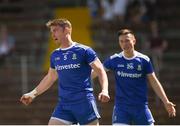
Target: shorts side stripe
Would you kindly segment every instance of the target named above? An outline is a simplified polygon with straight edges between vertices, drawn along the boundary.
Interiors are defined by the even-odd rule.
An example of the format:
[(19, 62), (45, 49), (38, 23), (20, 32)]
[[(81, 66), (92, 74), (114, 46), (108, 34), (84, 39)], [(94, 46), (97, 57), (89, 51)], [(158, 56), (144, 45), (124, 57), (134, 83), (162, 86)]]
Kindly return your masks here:
[(97, 107), (93, 99), (91, 102), (91, 103), (94, 111), (98, 119), (99, 117), (100, 119), (99, 111), (98, 113)]

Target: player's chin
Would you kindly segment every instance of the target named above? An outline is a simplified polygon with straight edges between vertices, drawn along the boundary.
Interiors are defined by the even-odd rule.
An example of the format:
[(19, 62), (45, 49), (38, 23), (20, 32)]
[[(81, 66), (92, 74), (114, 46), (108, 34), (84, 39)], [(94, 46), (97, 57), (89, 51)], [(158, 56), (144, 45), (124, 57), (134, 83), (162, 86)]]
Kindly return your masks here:
[(110, 100), (103, 100), (100, 102), (105, 103), (106, 103)]
[(23, 101), (21, 102), (25, 105), (27, 105), (27, 102)]
[(109, 101), (111, 99), (107, 98), (103, 98), (102, 97), (101, 102), (105, 103)]

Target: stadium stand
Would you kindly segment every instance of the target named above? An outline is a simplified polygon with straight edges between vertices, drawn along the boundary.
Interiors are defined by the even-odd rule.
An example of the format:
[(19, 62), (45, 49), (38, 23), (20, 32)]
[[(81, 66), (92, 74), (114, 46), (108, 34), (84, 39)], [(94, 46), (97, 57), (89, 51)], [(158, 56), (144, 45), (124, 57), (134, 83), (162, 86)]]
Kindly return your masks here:
[[(42, 0), (31, 0), (33, 1), (25, 0), (10, 0), (6, 2), (2, 0), (0, 4), (0, 23), (6, 24), (9, 28), (9, 32), (15, 37), (16, 41), (15, 50), (12, 56), (8, 57), (5, 65), (0, 68), (0, 83), (1, 87), (0, 96), (1, 96), (0, 103), (0, 124), (47, 124), (49, 116), (51, 112), (49, 108), (54, 104), (52, 103), (48, 105), (48, 99), (42, 100), (37, 106), (35, 102), (31, 107), (26, 107), (19, 103), (19, 99), (22, 94), (22, 79), (21, 77), (24, 72), (21, 71), (22, 63), (21, 61), (25, 61), (25, 65), (27, 66), (27, 70), (28, 80), (27, 84), (29, 84), (27, 90), (29, 90), (37, 84), (44, 73), (41, 69), (42, 69), (42, 62), (44, 62), (44, 55), (47, 47), (47, 29), (45, 23), (52, 17), (52, 13), (48, 6), (48, 0), (40, 1)], [(41, 107), (43, 103), (47, 106)], [(49, 100), (56, 100), (49, 97)], [(41, 115), (49, 115), (46, 117)], [(42, 118), (39, 121), (38, 118)], [(37, 121), (35, 120), (37, 116)]]
[[(29, 106), (24, 106), (18, 101), (22, 94), (22, 81), (21, 76), (23, 72), (21, 70), (21, 58), (23, 61), (23, 57), (27, 58), (28, 87), (26, 90), (31, 90), (42, 78), (46, 74), (43, 68), (45, 56), (47, 50), (49, 38), (47, 28), (46, 30), (45, 23), (54, 16), (52, 8), (49, 8), (49, 5), (54, 8), (60, 7), (56, 4), (49, 3), (49, 0), (27, 0), (9, 0), (9, 3), (3, 3), (3, 0), (0, 0), (0, 23), (7, 23), (11, 33), (16, 37), (16, 49), (13, 56), (8, 58), (6, 65), (0, 68), (0, 109), (0, 125), (18, 125), (47, 124), (54, 107), (57, 100), (57, 87), (55, 85), (48, 91), (39, 97)], [(150, 89), (149, 100), (151, 109), (156, 121), (156, 125), (164, 124), (169, 125), (180, 124), (179, 115), (180, 113), (179, 108), (180, 104), (179, 87), (180, 80), (179, 74), (180, 70), (179, 66), (180, 60), (180, 55), (179, 51), (180, 45), (179, 43), (180, 39), (180, 7), (179, 9), (180, 1), (178, 0), (158, 0), (158, 22), (163, 36), (168, 39), (169, 45), (164, 57), (164, 66), (160, 74), (160, 79), (169, 97), (176, 105), (177, 113), (177, 117), (170, 119), (167, 113), (161, 104), (157, 104), (156, 98), (154, 92)], [(112, 29), (108, 31), (102, 29), (97, 26), (92, 30), (93, 35), (92, 37), (95, 43), (94, 49), (95, 49), (102, 60), (114, 52), (119, 52), (119, 47), (117, 42), (116, 31), (118, 29)], [(111, 120), (112, 108), (114, 100), (114, 79), (111, 73), (109, 73), (109, 87), (111, 98), (111, 102), (104, 104), (98, 103), (98, 104), (102, 118), (99, 124), (111, 124)], [(148, 30), (144, 29), (144, 26), (139, 28), (135, 26), (134, 30), (138, 33), (139, 38), (143, 35), (149, 34)], [(138, 45), (138, 49), (142, 49), (141, 45), (143, 40), (140, 39)], [(95, 94), (97, 95), (99, 89), (98, 85), (94, 85), (96, 89)], [(67, 1), (63, 5), (68, 6)], [(77, 4), (71, 4), (71, 6), (77, 6)]]
[[(173, 118), (168, 118), (168, 115), (164, 108), (162, 104), (157, 98), (151, 87), (148, 88), (150, 88), (149, 93), (149, 100), (150, 108), (155, 119), (155, 124), (167, 124), (171, 125), (176, 124), (180, 124), (180, 121), (178, 120), (179, 106), (180, 103), (179, 98), (180, 98), (178, 94), (180, 88), (179, 85), (179, 75), (177, 74), (180, 70), (178, 66), (180, 58), (179, 51), (178, 51), (180, 46), (179, 41), (180, 39), (179, 34), (180, 36), (179, 24), (180, 26), (179, 19), (179, 10), (177, 6), (178, 6), (179, 1), (177, 0), (172, 1), (166, 0), (161, 0), (156, 2), (158, 7), (157, 11), (158, 21), (159, 28), (161, 32), (160, 34), (165, 38), (167, 38), (168, 42), (168, 48), (165, 52), (163, 59), (164, 66), (162, 70), (160, 72), (160, 80), (168, 96), (176, 105), (177, 113), (177, 117)], [(150, 34), (150, 31), (146, 28), (148, 28), (146, 25), (142, 24), (142, 26), (127, 26), (120, 24), (119, 25), (119, 26), (114, 25), (108, 29), (106, 31), (101, 28), (104, 26), (96, 25), (93, 31), (93, 38), (95, 39), (96, 45), (96, 50), (99, 54), (103, 61), (105, 57), (112, 55), (114, 52), (118, 52), (120, 51), (116, 34), (117, 30), (117, 29), (127, 27), (133, 29), (137, 35), (138, 42), (136, 47), (140, 50), (144, 50), (142, 45), (146, 36)], [(103, 114), (106, 113), (112, 113), (112, 110), (114, 93), (112, 90), (114, 91), (114, 79), (111, 73), (109, 74), (110, 94), (112, 99), (110, 103), (111, 104), (101, 104), (102, 108), (101, 108), (103, 113), (102, 116), (101, 124), (110, 124), (111, 118), (112, 117), (107, 114)], [(148, 52), (147, 55), (149, 55)]]

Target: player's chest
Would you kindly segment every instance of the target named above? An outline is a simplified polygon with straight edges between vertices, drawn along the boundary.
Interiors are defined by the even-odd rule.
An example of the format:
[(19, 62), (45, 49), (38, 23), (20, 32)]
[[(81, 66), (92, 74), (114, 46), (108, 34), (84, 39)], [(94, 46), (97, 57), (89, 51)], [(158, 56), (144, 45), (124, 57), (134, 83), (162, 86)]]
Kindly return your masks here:
[(139, 72), (143, 71), (143, 64), (140, 62), (117, 62), (112, 65), (114, 65), (114, 69), (115, 71), (119, 71), (134, 72)]
[(66, 52), (62, 52), (57, 54), (54, 58), (54, 63), (59, 65), (60, 64), (67, 64), (72, 63), (72, 64), (76, 63), (80, 63), (83, 62), (84, 59), (83, 54), (76, 52), (72, 51), (68, 51)]

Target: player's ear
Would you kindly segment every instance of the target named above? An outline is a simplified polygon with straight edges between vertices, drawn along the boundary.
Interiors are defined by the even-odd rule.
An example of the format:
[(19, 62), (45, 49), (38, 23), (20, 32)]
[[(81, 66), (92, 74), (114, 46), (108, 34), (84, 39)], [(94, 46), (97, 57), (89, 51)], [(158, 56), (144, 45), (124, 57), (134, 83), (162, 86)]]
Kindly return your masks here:
[(133, 43), (136, 44), (136, 39), (134, 35), (133, 36)]
[(132, 43), (135, 44), (136, 44), (136, 41), (134, 37), (132, 37), (131, 40)]
[(65, 27), (64, 30), (64, 32), (69, 33), (71, 33), (71, 28), (67, 27)]

